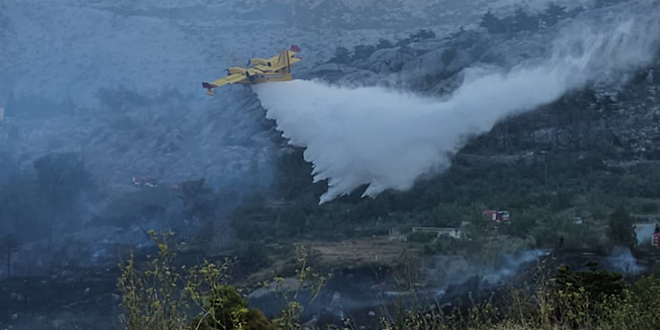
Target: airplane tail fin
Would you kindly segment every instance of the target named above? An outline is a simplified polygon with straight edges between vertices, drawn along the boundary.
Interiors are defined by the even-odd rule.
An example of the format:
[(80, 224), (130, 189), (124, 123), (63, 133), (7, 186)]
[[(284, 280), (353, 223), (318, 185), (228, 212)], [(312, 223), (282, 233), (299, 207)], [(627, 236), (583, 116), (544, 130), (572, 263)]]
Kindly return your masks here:
[(293, 53), (298, 53), (302, 50), (299, 46), (295, 45), (291, 45), (290, 49), (288, 50), (283, 50), (280, 55), (278, 59), (278, 64), (282, 64), (285, 65), (284, 72), (286, 74), (290, 75), (291, 71), (291, 58), (296, 54), (290, 54)]
[(218, 87), (218, 86), (207, 82), (203, 82), (202, 85), (203, 88), (207, 89), (207, 91), (206, 93), (211, 96), (215, 95), (213, 89)]

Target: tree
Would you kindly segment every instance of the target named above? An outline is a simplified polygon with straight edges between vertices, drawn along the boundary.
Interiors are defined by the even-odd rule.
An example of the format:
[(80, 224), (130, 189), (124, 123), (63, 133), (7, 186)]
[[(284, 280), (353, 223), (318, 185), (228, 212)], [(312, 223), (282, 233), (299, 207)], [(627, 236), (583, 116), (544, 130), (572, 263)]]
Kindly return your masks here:
[(538, 31), (538, 25), (539, 27), (538, 21), (535, 17), (528, 15), (526, 11), (522, 7), (518, 7), (515, 12), (512, 21), (512, 26), (510, 27), (510, 31), (514, 32), (529, 31), (534, 32)]
[(566, 11), (566, 7), (558, 5), (554, 2), (550, 2), (542, 15), (542, 18), (545, 23), (546, 27), (552, 26), (556, 24), (560, 21), (568, 16), (568, 12)]
[(296, 204), (296, 206), (287, 209), (279, 216), (288, 234), (296, 235), (302, 233), (304, 233), (306, 228), (307, 216), (304, 210), (300, 206)]
[(379, 39), (377, 44), (376, 47), (377, 50), (391, 48), (395, 47), (394, 46), (389, 40), (382, 38), (380, 39)]
[(46, 237), (47, 231), (41, 220), (43, 220), (43, 214), (49, 212), (43, 206), (38, 204), (40, 197), (33, 181), (33, 178), (21, 175), (18, 170), (9, 170), (6, 178), (7, 182), (0, 183), (0, 231), (16, 233), (20, 240), (26, 241), (27, 240), (42, 239)]
[(354, 49), (352, 59), (355, 60), (364, 59), (368, 58), (376, 51), (376, 47), (372, 45), (359, 45), (354, 47)]
[(338, 47), (335, 52), (334, 56), (329, 62), (333, 63), (337, 63), (344, 64), (348, 63), (351, 57), (350, 51), (347, 48), (343, 47)]
[(585, 10), (584, 7), (580, 6), (578, 6), (571, 10), (568, 14), (569, 17), (574, 17), (581, 13)]
[(493, 34), (502, 33), (506, 32), (506, 27), (501, 20), (489, 11), (482, 16), (479, 26), (485, 28), (489, 33)]
[(187, 219), (194, 219), (211, 220), (214, 210), (212, 190), (206, 186), (204, 178), (197, 180), (193, 180), (187, 181), (182, 184), (182, 194), (178, 197), (183, 201), (184, 215)]
[(190, 323), (191, 329), (208, 330), (233, 330), (237, 329), (252, 330), (273, 330), (277, 329), (275, 325), (264, 316), (262, 312), (256, 309), (248, 308), (248, 302), (244, 299), (236, 288), (228, 285), (211, 286), (211, 294), (207, 297), (206, 301), (202, 301), (203, 309), (209, 313), (196, 318)]
[(70, 207), (83, 189), (88, 188), (91, 182), (89, 173), (85, 170), (84, 161), (80, 155), (73, 153), (57, 153), (47, 155), (34, 161), (33, 165), (37, 175), (37, 185), (42, 192), (46, 193), (49, 200), (57, 207), (61, 209)]
[(553, 281), (555, 290), (565, 292), (563, 293), (571, 292), (575, 293), (583, 290), (592, 302), (599, 301), (605, 298), (613, 296), (619, 296), (623, 294), (624, 284), (622, 275), (619, 273), (598, 269), (598, 263), (594, 262), (590, 262), (585, 265), (590, 269), (587, 271), (581, 271), (573, 273), (567, 265), (559, 266)]
[(435, 38), (436, 34), (431, 30), (420, 29), (417, 32), (410, 35), (410, 41), (413, 42), (418, 42), (426, 40)]
[[(73, 215), (77, 202), (83, 190), (91, 187), (91, 178), (89, 174), (85, 169), (83, 158), (79, 155), (74, 153), (53, 153), (35, 160), (33, 164), (37, 177), (37, 193), (45, 209), (49, 211), (50, 222), (49, 227), (49, 243), (52, 238), (52, 232), (54, 223), (62, 223), (58, 220), (70, 219), (76, 219)], [(75, 225), (75, 223), (70, 223), (64, 225)]]
[(601, 8), (609, 6), (616, 4), (620, 2), (619, 0), (596, 0), (594, 6), (596, 8)]
[(611, 242), (616, 245), (619, 245), (631, 248), (636, 245), (636, 236), (633, 225), (634, 225), (634, 220), (630, 215), (623, 207), (619, 207), (611, 214), (608, 222), (609, 226), (608, 231), (608, 236)]
[(9, 234), (4, 236), (0, 242), (0, 251), (6, 254), (7, 262), (6, 271), (6, 275), (8, 278), (11, 274), (11, 257), (13, 253), (17, 252), (20, 245), (19, 241), (13, 234)]

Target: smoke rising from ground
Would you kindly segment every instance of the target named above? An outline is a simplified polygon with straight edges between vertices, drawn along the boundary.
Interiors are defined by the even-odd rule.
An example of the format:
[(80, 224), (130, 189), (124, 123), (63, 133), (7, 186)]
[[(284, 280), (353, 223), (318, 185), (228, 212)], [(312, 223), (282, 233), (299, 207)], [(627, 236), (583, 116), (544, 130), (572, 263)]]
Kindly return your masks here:
[(645, 270), (645, 267), (638, 265), (636, 261), (629, 248), (617, 246), (612, 249), (612, 250), (606, 260), (618, 271), (624, 274), (629, 275), (637, 275), (641, 273)]
[(306, 161), (313, 163), (314, 182), (328, 179), (328, 189), (319, 202), (324, 203), (366, 184), (365, 196), (375, 196), (387, 189), (409, 190), (420, 175), (448, 167), (450, 163), (448, 156), (464, 146), (469, 136), (488, 132), (500, 120), (508, 116), (552, 102), (567, 92), (594, 82), (607, 83), (620, 82), (631, 72), (649, 63), (657, 53), (658, 31), (658, 9), (625, 17), (611, 13), (603, 17), (576, 22), (563, 29), (554, 40), (552, 54), (546, 58), (524, 63), (506, 72), (480, 68), (465, 69), (463, 84), (445, 101), (378, 87), (344, 88), (313, 81), (297, 81), (253, 86), (269, 117), (275, 120), (284, 137), (290, 139), (290, 144), (306, 148), (304, 155)]

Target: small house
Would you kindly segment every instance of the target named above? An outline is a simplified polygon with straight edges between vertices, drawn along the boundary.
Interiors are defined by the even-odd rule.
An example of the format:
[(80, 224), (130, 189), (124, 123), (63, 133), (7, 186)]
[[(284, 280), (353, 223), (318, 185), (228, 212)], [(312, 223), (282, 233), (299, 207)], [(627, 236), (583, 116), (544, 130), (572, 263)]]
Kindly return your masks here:
[(660, 239), (657, 232), (659, 229), (657, 224), (642, 223), (634, 224), (634, 229), (637, 240), (637, 245), (645, 245), (650, 243), (657, 247), (660, 243), (659, 241), (656, 246), (656, 241), (656, 240)]
[(483, 212), (483, 216), (487, 219), (491, 221), (500, 222), (508, 222), (510, 219), (510, 213), (507, 211), (506, 211), (487, 210)]
[(426, 227), (413, 227), (412, 232), (427, 232), (436, 233), (437, 237), (443, 237), (441, 236), (449, 237), (457, 239), (459, 239), (462, 237), (462, 233), (460, 229), (456, 228), (448, 228)]

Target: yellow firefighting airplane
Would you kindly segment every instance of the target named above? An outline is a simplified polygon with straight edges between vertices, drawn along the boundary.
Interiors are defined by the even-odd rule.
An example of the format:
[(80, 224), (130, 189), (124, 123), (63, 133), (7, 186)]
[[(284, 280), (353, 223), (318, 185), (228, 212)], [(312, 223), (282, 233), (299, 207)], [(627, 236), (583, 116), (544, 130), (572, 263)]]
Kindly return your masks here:
[(292, 64), (302, 60), (302, 58), (294, 56), (302, 50), (297, 46), (293, 44), (289, 50), (284, 50), (279, 54), (269, 59), (255, 58), (249, 60), (248, 68), (234, 67), (227, 68), (227, 76), (210, 83), (206, 82), (202, 82), (202, 87), (207, 89), (207, 94), (212, 96), (215, 95), (213, 89), (224, 85), (237, 83), (242, 84), (256, 84), (268, 82), (275, 82), (288, 81), (292, 80), (291, 69)]

